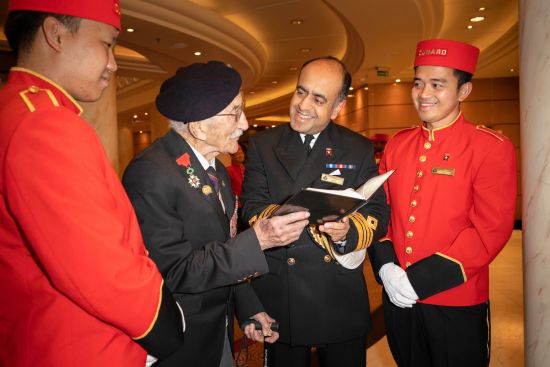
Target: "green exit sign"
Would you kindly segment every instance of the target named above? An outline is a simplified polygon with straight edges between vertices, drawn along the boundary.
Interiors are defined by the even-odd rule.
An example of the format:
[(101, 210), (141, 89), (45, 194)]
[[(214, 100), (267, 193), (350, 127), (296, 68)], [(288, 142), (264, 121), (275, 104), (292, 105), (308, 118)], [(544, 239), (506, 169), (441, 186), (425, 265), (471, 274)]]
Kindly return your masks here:
[(389, 71), (385, 70), (377, 70), (376, 72), (377, 76), (382, 77), (388, 77), (389, 75)]

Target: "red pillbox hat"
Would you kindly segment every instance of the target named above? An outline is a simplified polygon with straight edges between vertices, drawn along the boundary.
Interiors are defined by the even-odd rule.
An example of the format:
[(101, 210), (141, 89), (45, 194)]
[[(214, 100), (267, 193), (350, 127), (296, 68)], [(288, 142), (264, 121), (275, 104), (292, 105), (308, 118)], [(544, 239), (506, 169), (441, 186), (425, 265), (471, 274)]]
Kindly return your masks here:
[(33, 11), (53, 13), (70, 16), (78, 17), (105, 23), (111, 25), (120, 30), (121, 26), (120, 17), (121, 19), (119, 0), (9, 0), (8, 12), (21, 10), (24, 11)]
[(435, 66), (442, 66), (465, 71), (474, 75), (476, 69), (477, 59), (480, 51), (477, 47), (457, 41), (438, 39), (420, 41), (417, 45), (414, 67), (426, 65)]

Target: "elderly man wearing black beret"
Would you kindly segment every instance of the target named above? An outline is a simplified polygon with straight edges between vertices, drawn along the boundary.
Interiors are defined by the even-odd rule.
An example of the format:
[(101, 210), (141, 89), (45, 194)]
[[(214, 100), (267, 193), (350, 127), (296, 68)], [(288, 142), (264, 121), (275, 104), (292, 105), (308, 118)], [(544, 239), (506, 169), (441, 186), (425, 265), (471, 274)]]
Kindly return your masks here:
[(124, 173), (123, 182), (136, 212), (150, 257), (154, 260), (185, 315), (187, 327), (184, 346), (169, 360), (164, 360), (160, 366), (202, 366), (209, 367), (232, 366), (232, 320), (235, 311), (241, 322), (252, 317), (262, 324), (262, 331), (253, 331), (253, 326), (247, 326), (246, 334), (259, 341), (275, 342), (279, 335), (270, 329), (271, 319), (251, 295), (253, 291), (245, 280), (269, 271), (262, 251), (272, 247), (286, 245), (296, 240), (307, 223), (308, 212), (300, 212), (264, 220), (248, 230), (236, 235), (236, 201), (231, 189), (229, 177), (223, 164), (215, 158), (219, 153), (235, 153), (238, 148), (238, 138), (249, 126), (243, 111), (244, 101), (241, 92), (241, 77), (234, 69), (220, 62), (212, 61), (205, 64), (197, 63), (179, 69), (175, 75), (164, 82), (156, 99), (157, 108), (170, 122), (171, 130), (134, 159)]

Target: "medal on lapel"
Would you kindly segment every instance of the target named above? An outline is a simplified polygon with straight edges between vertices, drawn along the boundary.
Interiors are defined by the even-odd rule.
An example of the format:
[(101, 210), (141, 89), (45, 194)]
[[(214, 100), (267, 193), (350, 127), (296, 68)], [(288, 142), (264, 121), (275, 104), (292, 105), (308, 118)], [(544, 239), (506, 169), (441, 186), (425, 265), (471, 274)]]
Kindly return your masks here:
[[(186, 152), (177, 159), (176, 158), (176, 163), (181, 166), (185, 167), (189, 185), (194, 188), (199, 188), (200, 186), (200, 180), (194, 173), (194, 169), (191, 167), (189, 154)], [(203, 194), (204, 192), (205, 188), (203, 186)], [(207, 184), (205, 187), (208, 186)], [(211, 192), (211, 187), (210, 190)]]

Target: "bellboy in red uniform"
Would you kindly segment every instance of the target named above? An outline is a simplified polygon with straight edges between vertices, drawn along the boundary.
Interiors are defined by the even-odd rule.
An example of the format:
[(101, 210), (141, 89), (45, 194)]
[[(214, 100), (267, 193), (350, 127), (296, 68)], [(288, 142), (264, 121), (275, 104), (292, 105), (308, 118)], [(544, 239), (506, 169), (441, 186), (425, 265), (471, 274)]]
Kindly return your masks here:
[(488, 293), (489, 265), (509, 239), (513, 226), (516, 201), (516, 168), (514, 147), (510, 140), (494, 131), (468, 122), (460, 111), (460, 103), (467, 98), (472, 88), (471, 77), (475, 70), (479, 50), (471, 45), (448, 40), (429, 40), (418, 43), (415, 64), (415, 76), (411, 97), (422, 122), (421, 126), (400, 131), (388, 142), (380, 166), (380, 172), (396, 170), (386, 185), (391, 214), (388, 237), (378, 249), (385, 249), (376, 253), (375, 273), (379, 274), (385, 288), (384, 309), (389, 344), (398, 366), (488, 366), (490, 354), (490, 325)]
[(175, 302), (163, 285), (163, 280), (155, 265), (147, 256), (134, 212), (95, 132), (79, 115), (82, 111), (76, 101), (95, 101), (101, 96), (117, 66), (112, 52), (120, 27), (120, 7), (116, 0), (72, 1), (14, 0), (10, 2), (5, 32), (17, 58), (17, 66), (10, 71), (7, 83), (0, 92), (0, 253), (0, 365), (14, 367), (29, 366), (145, 366), (147, 353), (163, 360), (183, 343), (183, 328), (181, 315)]

